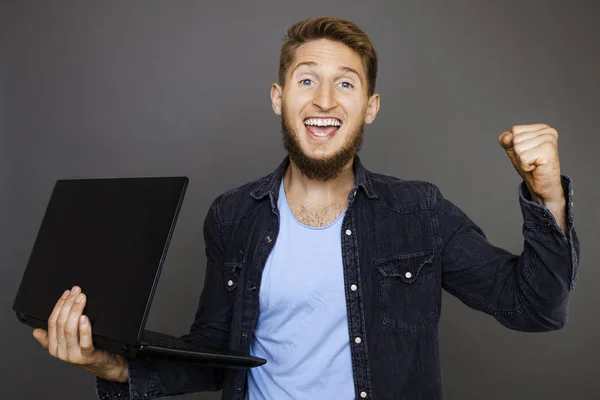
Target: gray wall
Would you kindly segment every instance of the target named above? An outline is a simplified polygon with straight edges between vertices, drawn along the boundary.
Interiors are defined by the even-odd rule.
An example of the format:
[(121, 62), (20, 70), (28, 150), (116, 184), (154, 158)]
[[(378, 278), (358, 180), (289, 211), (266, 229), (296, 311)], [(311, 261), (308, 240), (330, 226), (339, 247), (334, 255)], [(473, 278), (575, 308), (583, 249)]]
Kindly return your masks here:
[[(2, 338), (0, 342), (2, 398), (94, 398), (93, 377), (48, 356), (12, 313), (11, 306), (54, 181), (58, 178), (186, 174), (192, 179), (147, 326), (173, 334), (184, 334), (192, 320), (205, 271), (201, 224), (211, 200), (222, 191), (269, 173), (284, 156), (279, 133), (280, 121), (270, 108), (269, 87), (276, 77), (279, 48), (285, 28), (299, 19), (323, 14), (353, 19), (370, 34), (381, 58), (378, 88), (383, 103), (377, 120), (367, 128), (362, 158), (368, 169), (400, 177), (432, 181), (484, 229), (491, 241), (516, 253), (522, 250), (521, 217), (517, 199), (518, 177), (496, 138), (511, 125), (544, 122), (558, 129), (562, 169), (574, 179), (576, 223), (582, 249), (579, 281), (571, 301), (568, 327), (555, 333), (529, 334), (508, 331), (486, 315), (474, 311), (445, 295), (441, 326), (442, 358), (446, 399), (597, 399), (600, 324), (597, 309), (600, 301), (597, 244), (600, 222), (597, 204), (600, 197), (598, 149), (600, 120), (600, 29), (595, 20), (600, 7), (593, 1), (390, 1), (382, 2), (348, 1), (336, 3), (311, 0), (289, 3), (272, 0), (260, 2), (143, 1), (13, 1), (0, 5), (1, 94), (0, 183), (2, 250), (0, 289)], [(194, 394), (184, 399), (217, 399), (216, 394)]]

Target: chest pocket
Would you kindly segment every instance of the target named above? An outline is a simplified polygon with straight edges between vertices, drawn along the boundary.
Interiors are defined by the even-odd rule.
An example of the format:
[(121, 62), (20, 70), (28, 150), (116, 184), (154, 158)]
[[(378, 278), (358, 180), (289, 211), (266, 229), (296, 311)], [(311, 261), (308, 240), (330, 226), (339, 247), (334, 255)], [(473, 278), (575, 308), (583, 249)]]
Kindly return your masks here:
[(433, 252), (425, 251), (416, 253), (389, 257), (375, 261), (379, 274), (379, 296), (382, 324), (402, 330), (412, 332), (434, 321), (438, 317), (435, 277), (433, 266)]

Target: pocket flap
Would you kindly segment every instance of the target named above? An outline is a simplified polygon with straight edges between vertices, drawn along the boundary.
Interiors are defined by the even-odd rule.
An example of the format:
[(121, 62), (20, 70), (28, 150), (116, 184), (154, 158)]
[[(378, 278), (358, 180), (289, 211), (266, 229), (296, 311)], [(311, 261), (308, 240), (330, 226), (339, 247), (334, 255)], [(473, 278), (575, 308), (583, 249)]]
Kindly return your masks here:
[(237, 288), (239, 281), (240, 277), (240, 273), (242, 266), (242, 262), (225, 262), (224, 265), (225, 269), (224, 273), (225, 283), (225, 287), (227, 291), (231, 291)]
[(425, 265), (432, 264), (434, 253), (432, 252), (421, 252), (417, 253), (399, 255), (383, 258), (374, 263), (383, 277), (400, 278), (407, 283), (412, 283), (417, 279), (422, 269)]

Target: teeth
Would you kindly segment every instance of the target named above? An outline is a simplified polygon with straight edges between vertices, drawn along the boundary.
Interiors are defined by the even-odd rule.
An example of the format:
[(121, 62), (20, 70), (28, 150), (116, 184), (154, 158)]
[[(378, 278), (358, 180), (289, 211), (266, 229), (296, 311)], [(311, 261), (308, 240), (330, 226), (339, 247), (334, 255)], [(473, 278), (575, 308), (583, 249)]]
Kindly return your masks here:
[(321, 126), (341, 126), (341, 122), (339, 120), (335, 119), (327, 119), (313, 118), (309, 118), (304, 121), (305, 126), (306, 125)]

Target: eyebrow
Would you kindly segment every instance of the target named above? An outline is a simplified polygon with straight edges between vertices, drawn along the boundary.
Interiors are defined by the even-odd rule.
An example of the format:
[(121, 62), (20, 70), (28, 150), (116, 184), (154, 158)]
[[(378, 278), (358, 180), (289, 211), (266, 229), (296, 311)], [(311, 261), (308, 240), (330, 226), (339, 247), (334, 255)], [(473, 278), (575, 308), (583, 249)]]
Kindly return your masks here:
[[(298, 64), (297, 64), (291, 72), (293, 74), (296, 70), (302, 66), (314, 67), (319, 65), (318, 64), (318, 63), (311, 61), (306, 61)], [(349, 67), (344, 66), (340, 66), (338, 70), (346, 72), (348, 73), (355, 74), (359, 79), (362, 83), (362, 79), (359, 73), (355, 70)]]
[(360, 79), (358, 80), (362, 80), (360, 74), (355, 70), (349, 67), (341, 66), (340, 65), (339, 69), (348, 73), (354, 74)]

